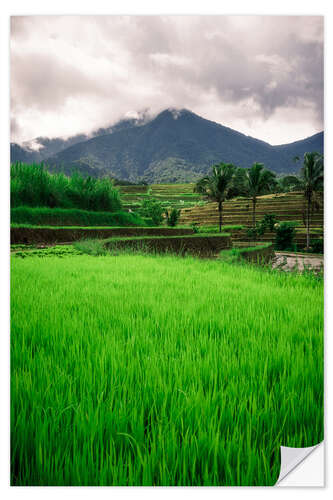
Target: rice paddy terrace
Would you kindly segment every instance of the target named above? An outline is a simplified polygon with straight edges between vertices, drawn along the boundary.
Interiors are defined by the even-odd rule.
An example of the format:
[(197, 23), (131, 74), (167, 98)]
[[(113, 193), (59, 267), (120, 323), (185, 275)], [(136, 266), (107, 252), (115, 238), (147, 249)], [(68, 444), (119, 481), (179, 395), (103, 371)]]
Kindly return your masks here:
[[(186, 184), (165, 184), (120, 186), (119, 188), (125, 209), (137, 209), (145, 198), (156, 198), (168, 207), (174, 207), (181, 210), (180, 224), (188, 225), (194, 223), (201, 225), (218, 225), (218, 213), (217, 204), (204, 202), (202, 197), (198, 194), (193, 192), (194, 183)], [(300, 244), (305, 244), (306, 234), (303, 218), (304, 208), (304, 198), (301, 192), (281, 193), (262, 196), (258, 198), (256, 212), (256, 220), (260, 221), (265, 214), (275, 214), (278, 221), (296, 221), (300, 224), (296, 231), (296, 241)], [(240, 198), (224, 202), (223, 210), (223, 225), (244, 225), (244, 230), (233, 233), (233, 240), (246, 240), (246, 228), (252, 226), (252, 199)], [(323, 203), (321, 199), (319, 208), (313, 213), (312, 218), (311, 239), (323, 237)], [(270, 241), (275, 239), (275, 233), (266, 233), (260, 238), (264, 241)]]
[(132, 209), (134, 210), (139, 207), (142, 201), (147, 198), (154, 198), (162, 202), (167, 207), (172, 207), (180, 209), (191, 207), (202, 200), (199, 194), (193, 192), (194, 187), (194, 183), (188, 183), (186, 184), (163, 184), (139, 185), (119, 186), (119, 189), (123, 203), (124, 209)]
[[(256, 222), (260, 221), (265, 214), (274, 214), (279, 221), (297, 221), (299, 225), (296, 230), (296, 241), (300, 244), (305, 243), (306, 235), (303, 218), (304, 208), (304, 195), (300, 192), (284, 193), (268, 195), (259, 197), (257, 201), (256, 214)], [(247, 228), (252, 226), (252, 200), (244, 198), (227, 201), (223, 204), (223, 225), (243, 225), (245, 229), (238, 234), (232, 235), (234, 240), (240, 239), (244, 240), (244, 235)], [(217, 225), (219, 217), (217, 203), (207, 203), (203, 206), (196, 206), (189, 208), (184, 208), (181, 213), (180, 223), (182, 224)], [(311, 238), (317, 238), (323, 236), (323, 200), (321, 200), (320, 205), (314, 212), (312, 216), (311, 233)], [(274, 239), (274, 233), (266, 233), (260, 238), (264, 241), (268, 241)]]

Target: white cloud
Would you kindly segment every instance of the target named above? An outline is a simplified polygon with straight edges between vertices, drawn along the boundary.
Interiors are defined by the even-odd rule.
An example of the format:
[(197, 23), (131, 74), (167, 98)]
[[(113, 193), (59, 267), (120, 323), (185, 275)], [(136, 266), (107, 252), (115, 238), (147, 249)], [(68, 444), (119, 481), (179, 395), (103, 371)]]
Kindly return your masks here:
[(53, 137), (87, 133), (98, 127), (109, 125), (126, 115), (135, 117), (137, 111), (145, 108), (154, 113), (166, 108), (187, 108), (207, 118), (274, 144), (296, 140), (322, 129), (323, 100), (323, 17), (243, 16), (34, 16), (11, 18), (11, 76), (12, 126), (13, 140), (24, 141), (40, 135)]

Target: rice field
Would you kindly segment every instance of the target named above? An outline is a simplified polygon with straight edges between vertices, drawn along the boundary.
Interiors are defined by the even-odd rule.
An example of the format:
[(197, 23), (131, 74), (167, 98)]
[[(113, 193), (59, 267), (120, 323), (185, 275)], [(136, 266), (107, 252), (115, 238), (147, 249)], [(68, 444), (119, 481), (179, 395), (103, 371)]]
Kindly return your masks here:
[(321, 278), (310, 273), (299, 275), (263, 269), (253, 266), (176, 256), (124, 255), (96, 257), (70, 254), (62, 256), (20, 258), (12, 255), (11, 268), (11, 485), (274, 485), (280, 470), (280, 445), (298, 447), (314, 445), (323, 439), (323, 283)]

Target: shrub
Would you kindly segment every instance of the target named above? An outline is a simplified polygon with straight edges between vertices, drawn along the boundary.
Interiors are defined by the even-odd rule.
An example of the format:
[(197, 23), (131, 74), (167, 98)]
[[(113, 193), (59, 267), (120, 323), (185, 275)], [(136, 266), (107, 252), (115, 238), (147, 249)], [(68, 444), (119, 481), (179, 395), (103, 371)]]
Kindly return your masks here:
[(324, 252), (324, 243), (323, 238), (318, 238), (320, 239), (315, 239), (310, 241), (310, 247), (312, 248), (312, 252), (314, 253), (318, 253), (323, 254)]
[(256, 240), (259, 234), (259, 227), (257, 224), (255, 227), (251, 227), (247, 229), (246, 233), (249, 238)]
[(199, 233), (200, 229), (200, 228), (198, 223), (193, 222), (192, 224), (191, 222), (191, 227), (194, 233)]
[(251, 227), (247, 229), (247, 236), (252, 239), (256, 240), (258, 236), (262, 236), (267, 230), (273, 231), (277, 221), (275, 214), (265, 214), (263, 218), (255, 227)]
[(171, 227), (175, 227), (177, 224), (179, 220), (180, 214), (180, 210), (178, 210), (175, 208), (174, 208), (169, 212), (167, 209), (165, 212), (167, 223), (167, 225)]
[(163, 221), (163, 214), (164, 210), (162, 205), (161, 202), (160, 202), (155, 199), (147, 199), (143, 201), (139, 210), (140, 215), (151, 219), (154, 225), (159, 226)]
[(278, 222), (276, 218), (275, 214), (265, 214), (260, 224), (266, 230), (268, 230), (273, 231), (274, 229), (275, 224)]
[(274, 225), (275, 231), (276, 229), (275, 248), (278, 250), (294, 250), (295, 227), (295, 223), (291, 222), (281, 222)]

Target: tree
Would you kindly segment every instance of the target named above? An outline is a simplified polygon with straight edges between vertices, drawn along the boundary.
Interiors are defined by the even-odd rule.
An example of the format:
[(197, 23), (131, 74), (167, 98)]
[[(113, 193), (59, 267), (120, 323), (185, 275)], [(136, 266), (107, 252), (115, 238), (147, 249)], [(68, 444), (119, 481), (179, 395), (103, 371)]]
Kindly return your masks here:
[(276, 174), (266, 169), (262, 163), (257, 163), (257, 162), (252, 165), (252, 167), (246, 170), (247, 188), (248, 193), (252, 200), (253, 209), (252, 214), (252, 223), (254, 229), (256, 225), (256, 209), (257, 197), (265, 193), (270, 192), (273, 187), (276, 183)]
[(221, 163), (212, 167), (211, 175), (204, 177), (197, 182), (195, 186), (194, 191), (201, 194), (210, 200), (218, 203), (219, 219), (219, 233), (222, 229), (222, 221), (223, 203), (228, 196), (228, 192), (232, 185), (236, 167), (231, 164)]
[(300, 186), (304, 194), (306, 203), (305, 214), (305, 222), (307, 237), (306, 249), (309, 250), (310, 246), (310, 236), (311, 218), (315, 203), (315, 194), (323, 190), (324, 166), (323, 155), (317, 152), (309, 152), (304, 154), (303, 163), (300, 173)]
[(176, 226), (178, 222), (180, 217), (181, 211), (175, 208), (174, 208), (170, 210), (165, 210), (165, 214), (167, 223), (167, 225), (171, 227), (175, 227)]
[(232, 198), (240, 196), (245, 196), (247, 195), (246, 180), (246, 169), (242, 167), (236, 167), (236, 168), (232, 184), (230, 188), (228, 190), (228, 198)]
[(152, 221), (153, 225), (158, 226), (162, 224), (163, 220), (163, 214), (164, 210), (162, 204), (157, 200), (153, 198), (151, 199), (147, 199), (143, 201), (139, 210), (139, 214), (144, 217), (150, 218)]
[(277, 180), (277, 184), (275, 190), (275, 192), (289, 192), (296, 191), (300, 189), (300, 178), (294, 175), (285, 175), (283, 176), (278, 178)]

